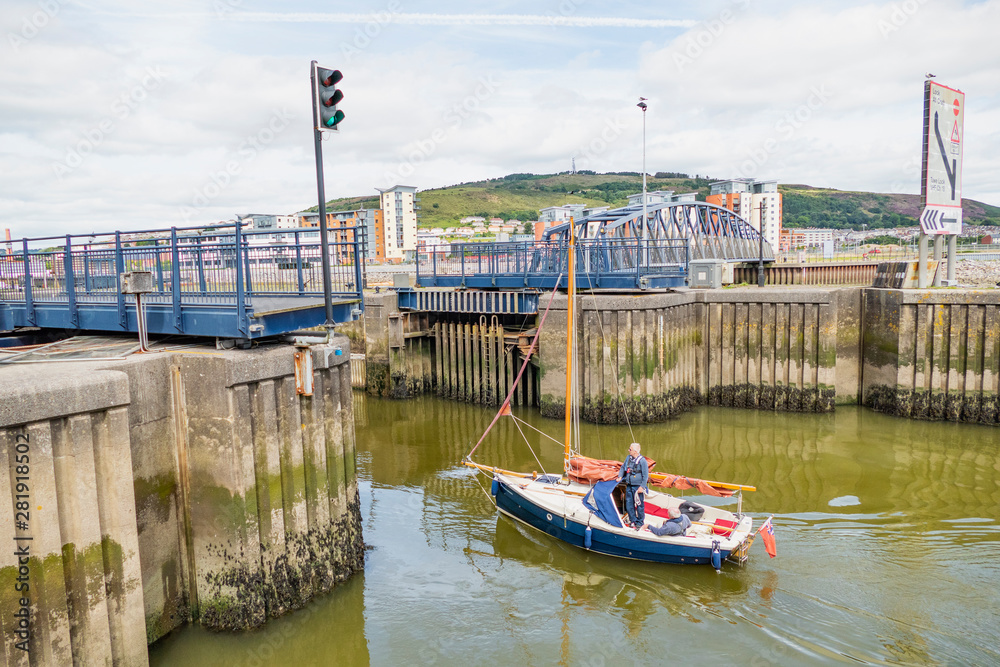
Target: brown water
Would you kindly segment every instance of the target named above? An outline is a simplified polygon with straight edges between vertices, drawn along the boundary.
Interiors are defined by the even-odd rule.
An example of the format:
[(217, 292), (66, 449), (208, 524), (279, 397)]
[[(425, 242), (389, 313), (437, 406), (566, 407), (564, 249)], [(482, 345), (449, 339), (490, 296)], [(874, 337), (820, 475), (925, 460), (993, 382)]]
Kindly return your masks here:
[[(152, 647), (152, 665), (385, 665), (406, 664), (595, 665), (647, 663), (782, 665), (821, 664), (1000, 664), (1000, 429), (902, 420), (855, 408), (839, 408), (834, 415), (797, 415), (703, 408), (666, 424), (634, 427), (634, 437), (661, 470), (758, 486), (745, 497), (745, 509), (760, 519), (773, 512), (779, 556), (770, 560), (758, 539), (746, 568), (647, 564), (619, 560), (578, 550), (497, 515), (488, 496), (489, 483), (458, 464), (493, 416), (491, 410), (432, 398), (393, 403), (355, 394), (363, 520), (368, 552), (365, 572), (303, 610), (247, 635), (214, 635), (191, 626)], [(478, 460), (528, 470), (541, 469), (508, 418), (475, 455)], [(584, 426), (585, 454), (620, 458), (633, 438), (626, 427)], [(546, 469), (559, 471), (562, 451), (536, 434), (528, 436)], [(562, 424), (525, 409), (519, 416), (560, 440)]]

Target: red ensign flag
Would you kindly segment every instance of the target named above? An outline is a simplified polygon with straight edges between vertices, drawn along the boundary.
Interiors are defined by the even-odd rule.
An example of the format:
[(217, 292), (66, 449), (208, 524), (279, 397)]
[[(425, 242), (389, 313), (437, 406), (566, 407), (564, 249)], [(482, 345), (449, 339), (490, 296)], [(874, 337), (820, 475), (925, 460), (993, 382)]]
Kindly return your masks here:
[(761, 527), (759, 531), (762, 535), (763, 540), (766, 551), (771, 558), (776, 557), (776, 546), (774, 530), (772, 520), (773, 517), (769, 517)]

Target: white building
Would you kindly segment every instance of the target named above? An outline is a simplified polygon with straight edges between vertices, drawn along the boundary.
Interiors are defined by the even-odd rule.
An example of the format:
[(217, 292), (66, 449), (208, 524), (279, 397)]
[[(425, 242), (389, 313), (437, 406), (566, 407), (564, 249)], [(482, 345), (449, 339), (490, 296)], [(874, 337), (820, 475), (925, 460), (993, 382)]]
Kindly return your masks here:
[(251, 214), (244, 217), (243, 221), (246, 226), (247, 222), (254, 230), (275, 229), (291, 229), (300, 227), (300, 219), (298, 215), (255, 214)]
[[(672, 191), (656, 191), (646, 192), (646, 202), (647, 206), (661, 203), (690, 202), (696, 201), (697, 192), (676, 194)], [(640, 192), (628, 196), (628, 206), (642, 206), (642, 193)]]
[(560, 206), (547, 207), (540, 210), (538, 221), (544, 223), (550, 223), (545, 226), (551, 226), (551, 223), (560, 224), (569, 221), (571, 217), (575, 220), (582, 219), (584, 210), (587, 206), (583, 204), (567, 204)]
[(417, 249), (416, 243), (418, 199), (416, 195), (416, 188), (411, 186), (397, 185), (385, 190), (379, 189), (385, 234), (385, 256), (387, 260), (396, 261), (412, 259)]
[(734, 179), (710, 184), (710, 193), (706, 198), (707, 202), (727, 208), (749, 222), (754, 229), (760, 230), (762, 211), (763, 215), (764, 236), (774, 249), (778, 249), (782, 223), (782, 196), (777, 190), (777, 180), (755, 181), (751, 179)]

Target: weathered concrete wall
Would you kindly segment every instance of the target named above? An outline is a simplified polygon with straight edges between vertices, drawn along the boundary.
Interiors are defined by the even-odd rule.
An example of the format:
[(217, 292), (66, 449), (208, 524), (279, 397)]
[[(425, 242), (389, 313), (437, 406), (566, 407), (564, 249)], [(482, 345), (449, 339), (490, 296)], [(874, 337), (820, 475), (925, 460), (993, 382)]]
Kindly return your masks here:
[(1000, 293), (993, 290), (873, 290), (865, 290), (865, 314), (863, 386), (863, 404), (877, 410), (909, 418), (958, 421), (994, 425), (1000, 422)]
[(391, 398), (401, 399), (429, 392), (433, 387), (433, 365), (431, 349), (429, 317), (426, 313), (400, 313), (398, 306), (398, 295), (388, 291), (385, 295), (365, 295), (366, 389), (370, 394)]
[[(631, 421), (654, 422), (670, 418), (700, 403), (769, 410), (826, 412), (833, 409), (836, 397), (838, 302), (835, 291), (773, 288), (700, 291), (676, 294), (580, 296), (579, 317), (581, 414), (587, 421), (624, 423), (624, 409)], [(565, 392), (565, 351), (566, 299), (556, 299), (541, 338), (541, 411), (550, 416), (562, 415)]]
[[(691, 294), (657, 294), (641, 296), (578, 296), (578, 380), (581, 393), (581, 417), (599, 423), (622, 423), (626, 412), (632, 422), (662, 421), (700, 403), (702, 394), (698, 386), (699, 352), (704, 344), (700, 329), (700, 305)], [(565, 391), (567, 298), (560, 296), (555, 299), (540, 338), (540, 407), (543, 414), (556, 417), (563, 415)]]
[[(125, 375), (80, 367), (62, 368), (60, 373), (39, 373), (39, 366), (4, 368), (0, 390), (0, 455), (7, 464), (6, 474), (0, 475), (0, 497), (9, 499), (9, 510), (0, 512), (0, 535), (8, 546), (0, 554), (0, 630), (4, 638), (4, 665), (41, 664), (48, 665), (145, 664), (146, 656), (139, 546), (133, 495), (128, 415), (129, 388)], [(15, 647), (22, 596), (28, 602), (30, 634), (26, 652)], [(14, 551), (18, 548), (28, 549), (23, 561)], [(28, 585), (22, 592), (15, 592), (15, 583)]]
[(837, 404), (854, 405), (860, 403), (861, 391), (861, 360), (863, 321), (862, 297), (863, 289), (841, 289), (835, 291), (833, 296), (836, 309), (836, 358), (834, 370)]
[[(136, 467), (136, 503), (140, 510), (140, 540), (150, 543), (143, 553), (144, 586), (152, 593), (146, 598), (146, 623), (149, 642), (191, 619), (213, 629), (247, 629), (302, 605), (315, 594), (327, 590), (362, 565), (362, 545), (354, 463), (354, 434), (347, 338), (339, 336), (332, 347), (313, 347), (313, 396), (297, 395), (292, 347), (280, 346), (238, 351), (172, 355), (165, 363), (169, 383), (171, 432), (167, 455), (142, 453), (145, 444), (137, 440), (133, 447), (139, 464), (155, 456), (147, 467)], [(152, 415), (152, 401), (134, 401), (129, 412)], [(132, 375), (150, 371), (144, 358), (126, 370)]]
[[(699, 404), (786, 411), (829, 412), (838, 404), (864, 404), (901, 416), (997, 423), (998, 300), (996, 291), (955, 290), (905, 291), (864, 288), (773, 287), (691, 291), (673, 294), (579, 295), (579, 379), (582, 418), (595, 422), (624, 423), (626, 410), (631, 421), (661, 421)], [(469, 322), (434, 322), (433, 346), (412, 328), (424, 320), (400, 318), (391, 294), (369, 308), (369, 380), (380, 379), (369, 391), (402, 398), (425, 392), (433, 385), (439, 395), (457, 400), (482, 402), (484, 385), (504, 394), (518, 368), (499, 352), (484, 328)], [(539, 409), (548, 416), (562, 416), (565, 391), (566, 297), (558, 295), (541, 335), (538, 359)]]
[[(8, 474), (0, 476), (0, 497), (11, 498), (11, 512), (0, 512), (0, 536), (30, 537), (31, 664), (145, 664), (147, 643), (194, 619), (213, 629), (244, 629), (296, 608), (364, 565), (355, 463), (354, 421), (347, 337), (338, 336), (332, 346), (312, 347), (314, 395), (296, 394), (293, 348), (282, 345), (228, 353), (207, 349), (135, 356), (121, 362), (9, 367), (0, 370), (0, 455), (7, 456)], [(0, 629), (4, 634), (4, 664), (29, 664), (26, 654), (5, 640), (17, 629), (19, 600), (13, 594), (19, 564), (11, 549), (0, 557)], [(27, 437), (30, 447), (30, 517), (27, 531), (15, 524), (21, 472), (17, 458)]]
[(835, 400), (835, 384), (837, 308), (834, 292), (826, 290), (734, 289), (701, 292), (696, 295), (703, 300), (706, 315), (705, 332), (706, 340), (707, 402), (712, 405), (786, 411), (823, 412), (832, 411)]
[(383, 295), (365, 295), (364, 317), (365, 321), (366, 388), (369, 393), (379, 396), (394, 396), (405, 397), (405, 382), (402, 388), (393, 382), (390, 367), (390, 349), (391, 343), (401, 344), (401, 338), (390, 340), (389, 314), (398, 313), (397, 296), (394, 292)]

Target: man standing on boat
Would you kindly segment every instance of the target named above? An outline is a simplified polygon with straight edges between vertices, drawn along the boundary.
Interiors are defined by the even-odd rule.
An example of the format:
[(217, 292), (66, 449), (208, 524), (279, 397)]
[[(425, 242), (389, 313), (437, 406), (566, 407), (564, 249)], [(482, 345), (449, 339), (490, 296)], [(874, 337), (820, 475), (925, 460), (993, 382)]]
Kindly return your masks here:
[(619, 482), (624, 480), (626, 486), (625, 505), (630, 525), (637, 528), (643, 525), (645, 516), (643, 494), (647, 492), (649, 473), (648, 465), (645, 458), (640, 453), (640, 443), (632, 443), (629, 449), (629, 454), (623, 463), (617, 476)]

